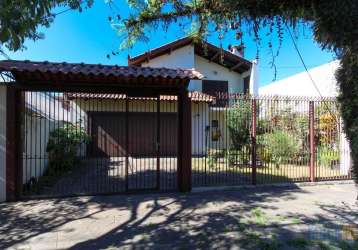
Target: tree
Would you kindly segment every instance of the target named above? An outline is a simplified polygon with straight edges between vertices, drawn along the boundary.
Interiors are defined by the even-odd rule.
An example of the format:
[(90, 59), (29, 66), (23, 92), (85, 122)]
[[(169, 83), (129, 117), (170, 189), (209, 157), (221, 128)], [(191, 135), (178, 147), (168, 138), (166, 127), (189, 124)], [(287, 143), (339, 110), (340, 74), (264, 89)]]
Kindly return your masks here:
[[(291, 28), (295, 29), (300, 22), (304, 22), (312, 28), (315, 40), (320, 44), (322, 48), (334, 51), (342, 63), (336, 74), (340, 89), (339, 100), (341, 104), (341, 111), (344, 122), (344, 128), (350, 143), (352, 154), (354, 179), (358, 184), (358, 38), (358, 0), (254, 0), (250, 1), (242, 0), (152, 0), (146, 2), (139, 0), (132, 0), (128, 3), (137, 11), (127, 19), (123, 21), (122, 29), (128, 32), (127, 45), (131, 45), (133, 40), (145, 38), (145, 29), (152, 28), (162, 25), (166, 28), (171, 23), (190, 20), (196, 23), (198, 38), (204, 38), (208, 34), (210, 25), (214, 25), (216, 32), (236, 31), (236, 36), (239, 40), (243, 34), (242, 27), (249, 27), (253, 33), (256, 41), (260, 41), (260, 30), (266, 28), (272, 31), (275, 27), (281, 40), (284, 28)], [(268, 43), (269, 47), (273, 45)]]

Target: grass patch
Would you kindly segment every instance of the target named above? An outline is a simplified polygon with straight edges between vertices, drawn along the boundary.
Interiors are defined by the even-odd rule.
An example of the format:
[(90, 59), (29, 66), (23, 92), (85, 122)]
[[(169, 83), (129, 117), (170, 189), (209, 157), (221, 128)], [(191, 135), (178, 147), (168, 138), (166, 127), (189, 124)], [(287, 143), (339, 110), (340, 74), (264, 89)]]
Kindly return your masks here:
[(254, 223), (260, 225), (266, 225), (268, 221), (265, 213), (259, 208), (254, 208), (256, 209), (251, 210), (251, 214), (254, 220)]
[[(282, 164), (277, 168), (274, 164), (266, 164), (263, 166), (257, 166), (257, 183), (275, 183), (293, 181), (309, 181), (310, 173), (308, 164), (304, 165)], [(251, 165), (231, 165), (228, 160), (224, 158), (220, 158), (216, 160), (214, 165), (210, 168), (207, 158), (203, 157), (192, 157), (192, 166), (193, 174), (201, 174), (205, 172), (205, 165), (206, 167), (206, 173), (213, 174), (221, 173), (240, 174), (249, 178), (251, 177)], [(326, 167), (319, 167), (317, 170), (317, 178), (324, 177), (331, 177), (342, 176), (339, 170)]]

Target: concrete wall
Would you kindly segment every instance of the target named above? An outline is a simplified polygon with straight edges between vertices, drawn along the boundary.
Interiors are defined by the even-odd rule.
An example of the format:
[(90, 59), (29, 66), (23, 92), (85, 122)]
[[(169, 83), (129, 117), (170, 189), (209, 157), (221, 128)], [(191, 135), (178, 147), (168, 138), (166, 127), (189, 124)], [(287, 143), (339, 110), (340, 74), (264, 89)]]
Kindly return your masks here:
[(63, 124), (63, 122), (52, 121), (42, 117), (30, 117), (28, 114), (25, 118), (24, 144), (23, 159), (23, 184), (27, 183), (32, 178), (36, 178), (42, 176), (48, 165), (48, 154), (46, 150), (50, 132), (57, 128), (61, 127)]
[[(40, 92), (25, 92), (26, 114), (23, 129), (24, 146), (23, 153), (23, 183), (29, 182), (32, 178), (36, 178), (42, 176), (48, 166), (48, 154), (46, 151), (50, 133), (55, 129), (62, 127), (65, 121), (74, 123), (84, 119), (84, 112), (74, 105), (73, 104), (69, 110), (64, 109), (59, 101), (55, 99), (54, 95), (50, 96)], [(80, 156), (85, 154), (85, 147), (81, 147), (79, 154)]]
[(189, 69), (195, 67), (194, 56), (194, 46), (190, 45), (183, 47), (173, 51), (169, 54), (166, 54), (152, 59), (148, 62), (141, 63), (143, 67), (156, 67), (177, 68), (185, 68)]
[[(210, 62), (206, 59), (199, 56), (195, 55), (195, 69), (197, 70), (204, 75), (204, 80), (213, 80), (228, 81), (228, 89), (229, 93), (239, 93), (243, 92), (244, 83), (242, 75), (228, 69), (218, 64), (211, 62)], [(200, 89), (201, 91), (201, 87), (200, 85)]]
[(0, 202), (5, 201), (6, 199), (6, 100), (7, 91), (6, 93), (6, 87), (2, 85), (0, 85)]

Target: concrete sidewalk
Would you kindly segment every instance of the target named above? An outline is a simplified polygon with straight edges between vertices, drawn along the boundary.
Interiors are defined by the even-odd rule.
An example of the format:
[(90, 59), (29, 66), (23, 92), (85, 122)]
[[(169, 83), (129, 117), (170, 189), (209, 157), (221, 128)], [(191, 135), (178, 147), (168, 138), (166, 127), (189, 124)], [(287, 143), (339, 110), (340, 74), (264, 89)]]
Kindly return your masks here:
[(294, 249), (299, 246), (315, 247), (311, 244), (344, 244), (348, 247), (356, 247), (350, 237), (355, 237), (355, 229), (358, 223), (358, 208), (355, 204), (358, 189), (352, 184), (339, 184), (297, 187), (262, 187), (232, 190), (210, 191), (186, 194), (179, 193), (105, 196), (39, 200), (4, 204), (0, 204), (0, 249), (147, 249), (268, 249)]

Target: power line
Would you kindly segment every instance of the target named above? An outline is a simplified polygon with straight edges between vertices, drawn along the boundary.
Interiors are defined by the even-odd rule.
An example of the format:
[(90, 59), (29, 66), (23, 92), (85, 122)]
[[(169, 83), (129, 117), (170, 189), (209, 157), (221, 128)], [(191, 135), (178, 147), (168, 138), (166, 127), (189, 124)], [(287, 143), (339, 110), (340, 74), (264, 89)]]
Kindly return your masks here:
[[(295, 41), (291, 31), (286, 23), (285, 25), (287, 30), (288, 30), (290, 36), (293, 44), (294, 44), (295, 49), (300, 58), (301, 61), (311, 81), (318, 93), (321, 98), (323, 99), (323, 97), (319, 89), (311, 75), (308, 69), (301, 53), (298, 48), (297, 44)], [(335, 118), (337, 125), (338, 123), (337, 117), (332, 113), (332, 112), (330, 107), (324, 101), (323, 103), (326, 107), (331, 116)]]
[(288, 31), (291, 38), (293, 44), (297, 53), (298, 54), (303, 65), (311, 81), (318, 93), (321, 98), (323, 98), (323, 97), (319, 89), (311, 75), (301, 54), (295, 41), (291, 31), (286, 22), (286, 28)]

